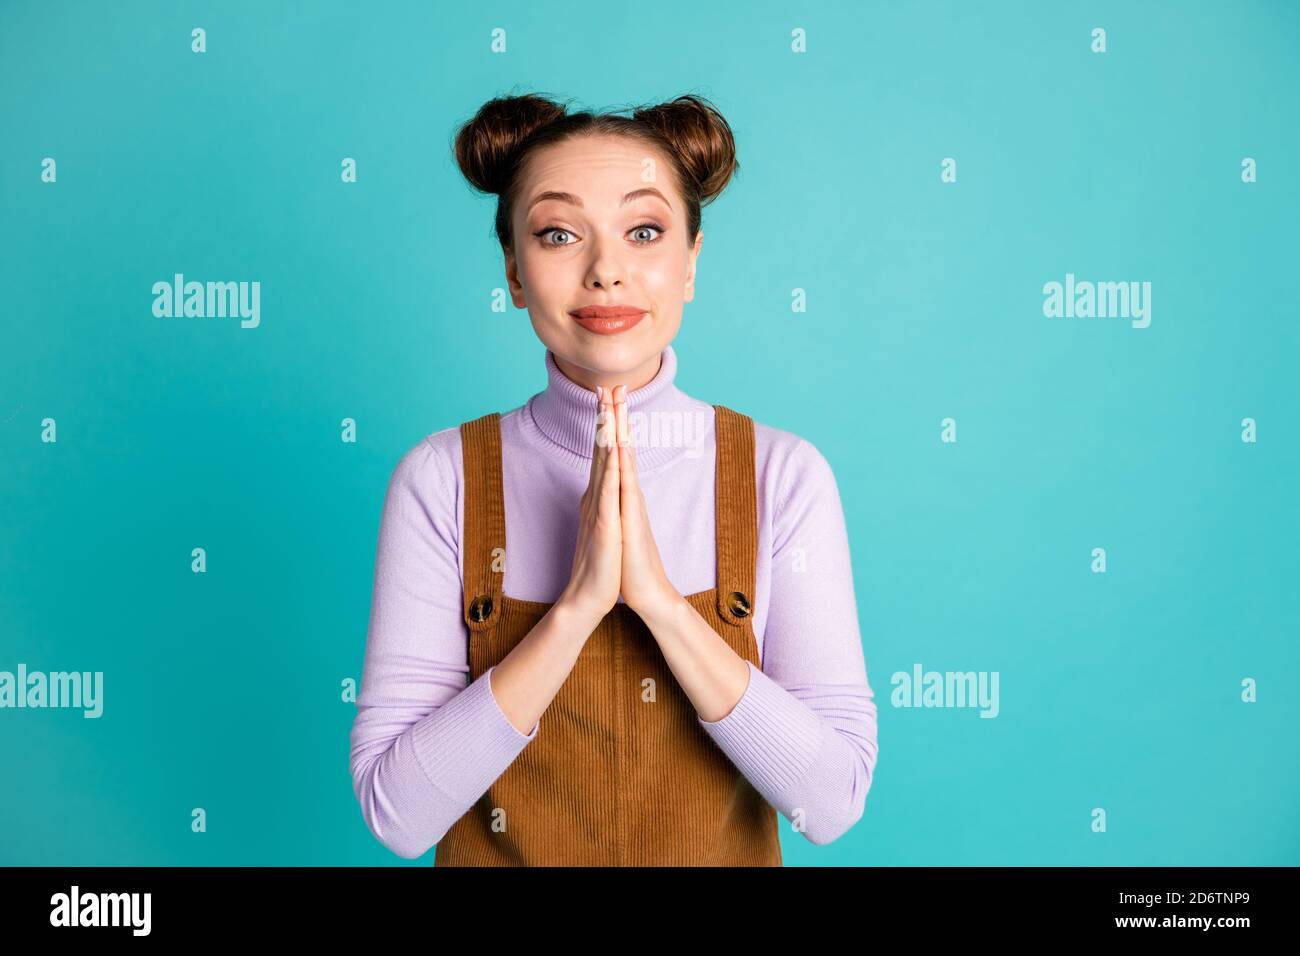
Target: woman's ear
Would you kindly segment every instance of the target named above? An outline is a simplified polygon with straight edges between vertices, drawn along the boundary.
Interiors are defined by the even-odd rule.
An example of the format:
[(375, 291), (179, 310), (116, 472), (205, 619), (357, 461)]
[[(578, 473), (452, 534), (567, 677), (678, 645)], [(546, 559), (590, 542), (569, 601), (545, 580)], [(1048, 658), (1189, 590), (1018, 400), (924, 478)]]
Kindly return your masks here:
[(688, 261), (683, 299), (684, 303), (693, 301), (695, 286), (696, 263), (701, 249), (704, 235), (702, 230), (697, 233), (693, 246), (688, 252)]
[(505, 267), (507, 282), (513, 304), (518, 308), (526, 308), (526, 301), (523, 288), (518, 276), (518, 267), (517, 260), (512, 250), (503, 250), (505, 261)]

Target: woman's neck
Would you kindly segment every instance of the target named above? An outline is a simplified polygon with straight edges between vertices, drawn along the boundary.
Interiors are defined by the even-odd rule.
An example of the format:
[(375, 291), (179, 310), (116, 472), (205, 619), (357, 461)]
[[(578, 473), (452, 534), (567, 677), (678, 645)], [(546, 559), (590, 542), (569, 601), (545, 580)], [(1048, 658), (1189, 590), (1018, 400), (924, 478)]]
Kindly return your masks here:
[[(712, 418), (712, 408), (679, 391), (674, 382), (677, 369), (676, 353), (670, 344), (653, 360), (659, 363), (658, 371), (645, 384), (627, 391), (628, 416), (640, 468), (653, 468), (686, 453), (696, 458), (701, 443), (707, 440)], [(561, 370), (549, 348), (544, 355), (548, 386), (529, 400), (525, 413), (542, 436), (574, 455), (589, 460), (594, 446), (598, 408), (597, 391), (571, 380)]]

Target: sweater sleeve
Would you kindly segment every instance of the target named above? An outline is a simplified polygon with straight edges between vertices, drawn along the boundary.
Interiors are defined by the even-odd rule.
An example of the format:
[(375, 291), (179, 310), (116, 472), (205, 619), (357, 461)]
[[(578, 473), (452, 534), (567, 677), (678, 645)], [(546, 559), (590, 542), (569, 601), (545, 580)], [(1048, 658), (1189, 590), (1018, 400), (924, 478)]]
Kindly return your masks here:
[(859, 627), (846, 526), (837, 484), (828, 462), (812, 444), (800, 438), (790, 462), (791, 472), (774, 518), (771, 599), (764, 635), (762, 671), (751, 664), (749, 685), (732, 712), (715, 722), (696, 719), (759, 793), (814, 844), (825, 845), (841, 836), (862, 817), (877, 758), (876, 707), (867, 677)]
[(379, 532), (369, 627), (360, 692), (350, 740), (350, 774), (365, 823), (382, 845), (403, 858), (413, 859), (425, 854), (495, 781), (538, 732), (540, 721), (525, 736), (506, 718), (491, 690), (491, 669), (468, 685), (468, 628), (464, 622), (457, 538), (458, 496), (446, 453), (434, 445), (430, 437), (401, 457), (388, 484)]

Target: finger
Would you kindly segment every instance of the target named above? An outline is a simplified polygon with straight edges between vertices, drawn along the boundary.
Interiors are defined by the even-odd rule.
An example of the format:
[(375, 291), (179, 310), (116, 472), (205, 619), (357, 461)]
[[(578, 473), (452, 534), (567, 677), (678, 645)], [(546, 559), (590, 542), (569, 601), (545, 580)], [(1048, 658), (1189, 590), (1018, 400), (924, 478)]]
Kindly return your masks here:
[(605, 395), (603, 387), (597, 386), (597, 426), (595, 432), (592, 460), (587, 488), (587, 492), (598, 486), (598, 476), (602, 474), (603, 464), (603, 430), (605, 402)]
[[(604, 467), (601, 481), (602, 497), (608, 496), (608, 499), (614, 507), (618, 507), (619, 472), (619, 458), (617, 446), (617, 429), (615, 408), (611, 405), (607, 405), (607, 412), (605, 420), (606, 440)], [(605, 396), (609, 397), (610, 393), (606, 391)]]
[(616, 386), (614, 394), (614, 399), (616, 414), (618, 441), (620, 445), (625, 444), (629, 439), (627, 416), (626, 389), (625, 385)]
[(639, 477), (637, 473), (636, 450), (635, 443), (630, 440), (623, 446), (624, 455), (620, 460), (620, 467), (622, 482), (629, 485), (635, 490), (639, 491)]
[(601, 389), (602, 400), (599, 407), (598, 418), (597, 440), (600, 452), (600, 461), (602, 469), (608, 465), (608, 461), (617, 444), (616, 433), (616, 416), (613, 401), (613, 394), (611, 389), (605, 387)]
[(622, 502), (625, 509), (636, 503), (639, 487), (635, 470), (634, 444), (630, 436), (630, 429), (627, 422), (627, 410), (626, 401), (618, 403), (620, 425), (623, 438), (619, 447), (620, 486), (623, 492)]

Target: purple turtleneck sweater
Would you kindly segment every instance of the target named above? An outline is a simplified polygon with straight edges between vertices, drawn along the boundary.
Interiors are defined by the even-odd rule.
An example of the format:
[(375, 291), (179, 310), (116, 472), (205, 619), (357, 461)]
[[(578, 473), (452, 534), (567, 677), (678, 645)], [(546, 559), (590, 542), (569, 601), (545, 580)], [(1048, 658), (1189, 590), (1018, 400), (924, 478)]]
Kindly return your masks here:
[[(350, 771), (364, 820), (378, 841), (402, 858), (417, 858), (432, 848), (542, 730), (538, 721), (526, 735), (509, 722), (492, 693), (490, 669), (468, 685), (468, 629), (463, 617), (463, 475), (459, 426), (430, 433), (398, 461), (388, 484), (379, 533), (371, 614), (358, 707), (351, 734)], [(797, 435), (755, 422), (759, 546), (753, 622), (762, 668), (750, 664), (749, 686), (728, 716), (699, 724), (753, 786), (813, 844), (826, 844), (846, 832), (862, 815), (877, 756), (876, 708), (862, 652), (846, 528), (836, 480), (821, 452)], [(579, 501), (589, 479), (598, 395), (564, 376), (546, 351), (547, 388), (501, 418), (506, 535), (513, 558), (504, 569), (503, 592), (517, 599), (554, 603), (568, 582), (576, 540)], [(676, 353), (668, 345), (654, 380), (627, 394), (629, 425), (651, 526), (669, 580), (683, 595), (715, 587), (714, 409), (675, 387)]]

